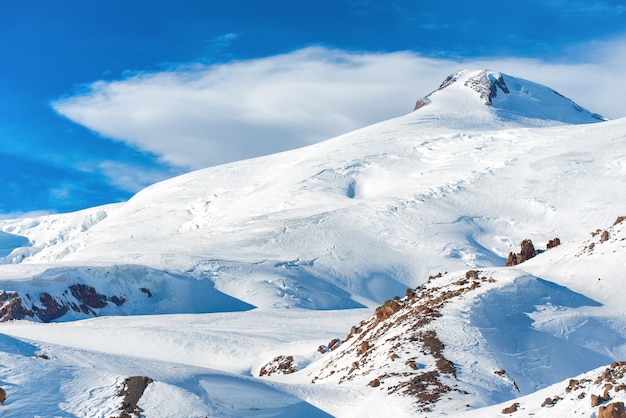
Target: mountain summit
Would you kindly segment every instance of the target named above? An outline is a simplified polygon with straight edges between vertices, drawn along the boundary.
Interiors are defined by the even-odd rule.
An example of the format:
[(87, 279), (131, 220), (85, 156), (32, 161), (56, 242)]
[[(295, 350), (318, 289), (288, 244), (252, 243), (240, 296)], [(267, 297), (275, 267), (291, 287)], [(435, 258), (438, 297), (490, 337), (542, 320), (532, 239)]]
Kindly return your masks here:
[(549, 126), (561, 124), (577, 124), (592, 123), (607, 120), (603, 116), (590, 112), (557, 92), (545, 86), (519, 78), (488, 70), (469, 71), (464, 70), (446, 77), (438, 89), (417, 101), (414, 110), (419, 117), (440, 126), (453, 127), (473, 127), (522, 125), (527, 126)]

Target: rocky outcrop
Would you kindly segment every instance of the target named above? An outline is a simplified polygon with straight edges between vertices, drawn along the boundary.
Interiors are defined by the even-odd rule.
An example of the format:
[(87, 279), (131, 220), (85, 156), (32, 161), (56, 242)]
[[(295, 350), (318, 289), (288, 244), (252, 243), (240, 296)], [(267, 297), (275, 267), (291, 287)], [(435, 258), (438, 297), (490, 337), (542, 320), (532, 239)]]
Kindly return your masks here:
[(470, 78), (466, 81), (465, 86), (470, 88), (479, 93), (481, 98), (486, 105), (492, 105), (493, 99), (497, 97), (499, 90), (506, 94), (510, 93), (509, 89), (504, 80), (502, 75), (498, 73), (494, 73), (490, 76), (487, 71), (483, 71), (475, 76)]
[(23, 297), (16, 292), (0, 290), (0, 322), (25, 319), (38, 320), (45, 322), (50, 322), (60, 318), (70, 312), (82, 313), (91, 316), (98, 316), (97, 310), (105, 308), (111, 303), (117, 306), (123, 305), (126, 301), (125, 297), (116, 295), (109, 296), (99, 293), (93, 286), (77, 283), (71, 285), (60, 294), (54, 295), (47, 292), (41, 292), (38, 296), (27, 293)]
[(395, 300), (387, 300), (382, 306), (376, 308), (375, 312), (376, 322), (378, 323), (383, 321), (402, 309), (403, 305)]
[(625, 408), (623, 402), (615, 402), (599, 408), (597, 418), (626, 418), (626, 413)]
[(535, 257), (536, 253), (533, 243), (530, 239), (526, 239), (521, 242), (520, 247), (520, 252), (516, 253), (510, 252), (505, 266), (514, 266), (519, 264), (530, 259), (531, 258)]
[(321, 345), (318, 347), (318, 351), (320, 354), (324, 354), (328, 352), (336, 350), (343, 342), (342, 340), (338, 338), (334, 338), (327, 344), (329, 345)]
[(0, 388), (0, 404), (2, 404), (6, 401), (7, 395), (6, 391), (2, 388)]
[(414, 106), (414, 111), (419, 109), (431, 103), (430, 99), (428, 97), (425, 97), (420, 99), (416, 102), (415, 108)]
[(286, 356), (282, 355), (276, 357), (271, 361), (265, 365), (260, 369), (259, 376), (268, 376), (280, 374), (289, 374), (293, 373), (298, 370), (295, 365), (293, 356)]
[(117, 395), (124, 397), (121, 408), (121, 412), (118, 418), (123, 418), (140, 417), (143, 410), (138, 404), (139, 401), (149, 384), (153, 383), (153, 379), (145, 376), (133, 376), (125, 379), (122, 389)]
[(502, 410), (502, 414), (511, 414), (517, 411), (520, 405), (519, 403), (515, 403), (510, 406), (505, 408)]
[(549, 240), (546, 246), (547, 249), (550, 249), (559, 246), (561, 243), (559, 238), (558, 237), (554, 237), (556, 238)]
[(602, 243), (608, 241), (609, 237), (609, 235), (608, 231), (604, 230), (605, 231), (602, 231), (600, 238), (600, 243)]
[[(436, 91), (442, 90), (451, 84), (457, 81), (457, 74), (453, 74), (448, 76), (441, 84)], [(417, 101), (415, 106), (414, 111), (426, 106), (431, 103), (430, 96), (435, 92), (433, 92)]]
[(11, 320), (17, 320), (29, 317), (34, 317), (34, 312), (24, 306), (21, 296), (16, 292), (0, 290), (0, 322), (5, 322)]
[[(494, 280), (481, 275), (481, 271), (471, 270), (454, 280), (442, 278), (442, 274), (432, 277), (424, 284), (408, 290), (403, 298), (398, 297), (387, 301), (375, 311), (374, 315), (353, 327), (345, 341), (339, 349), (332, 353), (318, 370), (312, 374), (312, 383), (331, 381), (341, 384), (350, 382), (369, 386), (376, 390), (382, 390), (391, 395), (409, 396), (415, 399), (416, 406), (423, 412), (428, 411), (432, 404), (456, 394), (462, 396), (467, 393), (456, 379), (457, 371), (455, 364), (446, 357), (446, 346), (431, 323), (440, 317), (442, 308), (450, 302)], [(445, 284), (436, 285), (440, 278)]]

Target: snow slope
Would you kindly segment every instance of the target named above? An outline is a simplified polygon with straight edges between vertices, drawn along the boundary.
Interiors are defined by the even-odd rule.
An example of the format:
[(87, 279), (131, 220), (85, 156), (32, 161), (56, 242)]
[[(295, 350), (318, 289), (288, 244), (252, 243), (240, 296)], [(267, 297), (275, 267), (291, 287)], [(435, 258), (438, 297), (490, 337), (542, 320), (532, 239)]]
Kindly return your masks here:
[[(544, 86), (492, 71), (463, 71), (448, 78), (416, 111), (309, 147), (193, 172), (148, 187), (127, 202), (66, 214), (0, 221), (0, 287), (7, 295), (20, 295), (26, 310), (66, 310), (49, 324), (17, 321), (0, 325), (0, 355), (7, 368), (0, 377), (0, 387), (7, 389), (6, 416), (110, 416), (120, 402), (111, 399), (126, 376), (142, 374), (154, 379), (141, 402), (147, 416), (336, 416), (421, 415), (468, 413), (542, 388), (624, 357), (623, 273), (624, 242), (623, 223), (607, 228), (626, 211), (626, 119), (606, 121)], [(451, 299), (421, 331), (434, 330), (445, 349), (435, 356), (422, 354), (416, 345), (399, 338), (419, 364), (415, 371), (403, 361), (389, 362), (387, 339), (406, 334), (393, 327), (373, 341), (372, 362), (360, 367), (360, 376), (337, 383), (357, 359), (350, 341), (328, 354), (316, 350), (336, 337), (344, 338), (385, 301), (423, 285), (443, 292), (463, 277), (470, 268), (494, 280)], [(442, 384), (453, 389), (450, 402), (421, 403), (399, 390), (390, 395), (385, 391), (391, 383), (402, 385), (404, 377), (438, 370), (439, 356), (453, 363), (456, 376), (442, 374)], [(513, 268), (501, 268), (522, 239), (532, 239), (538, 249), (557, 235), (563, 244)], [(292, 355), (300, 372), (258, 379), (260, 367), (280, 355)], [(106, 305), (82, 302), (71, 289), (89, 285)], [(385, 369), (395, 377), (375, 389), (367, 385)], [(607, 229), (608, 239), (589, 235), (598, 228)], [(320, 372), (330, 364), (338, 365), (332, 376)], [(47, 402), (28, 402), (43, 391)], [(0, 307), (3, 315), (9, 311), (8, 296)], [(36, 357), (37, 353), (49, 353), (50, 360)], [(505, 368), (505, 377), (492, 372)]]

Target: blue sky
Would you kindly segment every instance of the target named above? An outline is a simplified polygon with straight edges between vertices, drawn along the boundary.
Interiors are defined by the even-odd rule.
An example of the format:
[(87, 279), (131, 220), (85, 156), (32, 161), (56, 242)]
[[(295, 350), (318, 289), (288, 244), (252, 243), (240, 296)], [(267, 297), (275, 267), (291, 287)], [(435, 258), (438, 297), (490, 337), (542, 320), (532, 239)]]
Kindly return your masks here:
[(153, 182), (194, 169), (302, 146), (411, 111), (414, 101), (433, 90), (448, 74), (464, 68), (490, 68), (548, 85), (588, 108), (611, 118), (622, 117), (626, 85), (621, 76), (626, 58), (626, 1), (531, 1), (392, 1), (320, 0), (315, 2), (218, 0), (141, 1), (123, 0), (23, 0), (0, 3), (0, 142), (0, 216), (19, 216), (36, 212), (64, 212), (128, 199), (135, 192)]

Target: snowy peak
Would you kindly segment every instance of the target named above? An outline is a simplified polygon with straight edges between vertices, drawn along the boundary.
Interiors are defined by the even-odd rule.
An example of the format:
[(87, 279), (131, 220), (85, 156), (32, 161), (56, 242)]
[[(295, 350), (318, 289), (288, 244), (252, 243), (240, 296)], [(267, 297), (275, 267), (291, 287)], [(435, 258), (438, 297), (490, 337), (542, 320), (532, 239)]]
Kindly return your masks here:
[[(592, 123), (607, 120), (602, 116), (591, 112), (550, 88), (530, 81), (489, 70), (470, 71), (463, 70), (446, 78), (436, 91), (417, 101), (414, 110), (418, 116), (423, 116), (431, 121), (434, 115), (438, 115), (437, 119), (463, 121), (470, 125), (474, 125), (477, 117), (480, 124), (488, 126), (493, 124), (540, 126), (560, 124), (577, 124)], [(458, 127), (458, 123), (452, 122), (453, 127)]]

